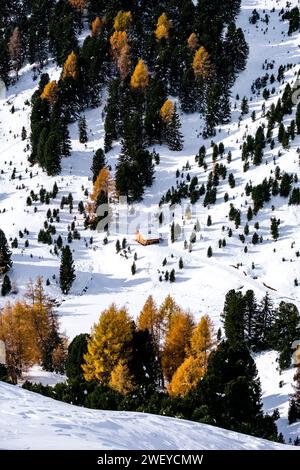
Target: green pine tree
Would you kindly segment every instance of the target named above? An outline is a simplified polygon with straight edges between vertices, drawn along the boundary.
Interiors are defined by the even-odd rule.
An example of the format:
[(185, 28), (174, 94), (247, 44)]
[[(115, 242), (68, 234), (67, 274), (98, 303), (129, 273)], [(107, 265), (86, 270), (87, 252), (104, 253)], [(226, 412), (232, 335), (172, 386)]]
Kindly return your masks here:
[(75, 279), (76, 278), (74, 264), (72, 254), (69, 246), (67, 245), (66, 247), (62, 248), (62, 252), (60, 270), (60, 285), (61, 289), (64, 294), (68, 294)]

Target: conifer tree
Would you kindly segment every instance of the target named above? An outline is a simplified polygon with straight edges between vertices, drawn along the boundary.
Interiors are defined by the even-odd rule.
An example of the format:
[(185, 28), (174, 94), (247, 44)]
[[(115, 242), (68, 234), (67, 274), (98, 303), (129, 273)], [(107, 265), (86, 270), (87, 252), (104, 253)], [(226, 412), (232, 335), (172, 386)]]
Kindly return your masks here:
[(131, 352), (130, 343), (132, 339), (133, 332), (132, 325), (132, 321), (125, 308), (119, 309), (113, 304), (101, 313), (98, 323), (94, 325), (91, 337), (88, 343), (88, 351), (84, 357), (85, 362), (83, 365), (84, 378), (88, 381), (98, 381), (104, 384), (108, 384), (111, 379), (112, 372), (117, 365), (122, 360), (127, 361)]
[(68, 294), (75, 279), (75, 271), (73, 259), (71, 251), (69, 246), (67, 244), (62, 250), (61, 262), (60, 269), (60, 285), (61, 289), (64, 294)]
[(77, 59), (76, 55), (73, 50), (68, 56), (64, 64), (63, 68), (62, 77), (63, 79), (68, 78), (72, 78), (74, 81), (77, 77), (77, 73), (78, 75), (77, 68)]
[(111, 373), (111, 377), (109, 383), (110, 388), (116, 391), (125, 396), (132, 392), (135, 388), (134, 379), (130, 371), (128, 366), (124, 360), (120, 360), (114, 368)]
[(149, 82), (149, 74), (148, 69), (145, 63), (142, 59), (140, 59), (137, 64), (131, 77), (130, 84), (132, 88), (138, 90), (142, 90), (146, 88), (148, 86)]
[(107, 164), (104, 152), (102, 148), (99, 148), (95, 153), (93, 157), (93, 160), (91, 169), (93, 177), (93, 182), (94, 184), (100, 172), (106, 165)]
[(0, 229), (0, 273), (3, 274), (7, 272), (8, 272), (12, 265), (11, 256), (12, 253), (9, 249), (7, 240), (5, 235), (3, 231)]
[(5, 296), (10, 293), (11, 289), (11, 282), (9, 276), (6, 274), (5, 274), (2, 285), (1, 290), (1, 295), (4, 296)]
[(209, 55), (204, 46), (201, 46), (197, 51), (194, 56), (193, 61), (193, 68), (195, 76), (198, 80), (200, 79), (204, 79), (204, 80), (208, 79), (212, 76), (213, 70)]
[(168, 392), (171, 397), (185, 396), (193, 389), (194, 389), (205, 373), (205, 368), (201, 362), (201, 360), (192, 356), (188, 356), (184, 361), (178, 368), (173, 375), (172, 379), (167, 388)]
[(85, 116), (81, 116), (79, 120), (79, 125), (78, 123), (79, 129), (79, 142), (82, 143), (87, 143), (88, 139), (87, 130), (87, 125)]
[(236, 292), (235, 290), (231, 290), (226, 294), (222, 318), (223, 318), (225, 334), (228, 342), (232, 348), (238, 347), (244, 343), (245, 335), (244, 337), (245, 314), (245, 304), (243, 296), (241, 292)]
[(186, 351), (189, 345), (194, 325), (193, 319), (190, 314), (178, 310), (172, 314), (166, 334), (164, 348), (162, 354), (162, 362), (163, 372), (166, 380), (170, 381), (174, 373), (182, 363), (186, 356)]
[(203, 315), (198, 324), (194, 330), (191, 337), (190, 346), (191, 354), (195, 357), (201, 359), (202, 367), (207, 367), (209, 356), (212, 351), (216, 345), (216, 336), (213, 325), (212, 321), (208, 315)]

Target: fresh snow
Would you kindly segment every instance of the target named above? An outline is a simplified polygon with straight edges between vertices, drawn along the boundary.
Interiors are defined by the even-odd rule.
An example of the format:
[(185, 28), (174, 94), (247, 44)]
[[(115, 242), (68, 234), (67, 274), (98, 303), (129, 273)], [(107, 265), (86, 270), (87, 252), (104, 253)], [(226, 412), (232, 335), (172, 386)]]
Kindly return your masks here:
[(59, 402), (5, 383), (0, 383), (0, 448), (9, 450), (28, 449), (61, 449), (133, 450), (218, 450), (222, 449), (245, 450), (267, 450), (298, 449), (295, 447), (287, 446), (260, 439), (211, 426), (183, 420), (140, 413), (90, 410)]
[[(192, 311), (197, 321), (202, 314), (209, 314), (218, 328), (225, 294), (230, 289), (253, 289), (259, 299), (268, 291), (274, 301), (291, 301), (300, 307), (300, 287), (294, 287), (294, 279), (299, 277), (299, 260), (294, 253), (300, 249), (300, 207), (287, 205), (287, 200), (279, 197), (273, 198), (250, 224), (250, 234), (247, 241), (248, 255), (238, 237), (245, 223), (245, 205), (252, 200), (243, 193), (246, 182), (250, 180), (258, 184), (274, 170), (273, 155), (283, 171), (295, 172), (300, 176), (297, 149), (300, 145), (298, 135), (291, 143), (290, 149), (282, 152), (282, 156), (278, 158), (278, 144), (273, 151), (266, 149), (263, 164), (243, 173), (240, 147), (247, 132), (253, 135), (258, 126), (266, 121), (261, 115), (262, 96), (253, 96), (250, 89), (254, 79), (267, 73), (262, 69), (263, 61), (274, 62), (274, 69), (267, 72), (276, 75), (279, 65), (291, 63), (295, 65), (284, 76), (292, 85), (299, 67), (299, 33), (287, 36), (288, 22), (280, 22), (279, 11), (287, 6), (285, 0), (242, 0), (242, 9), (237, 22), (243, 30), (250, 49), (250, 53), (246, 70), (240, 74), (232, 91), (232, 104), (238, 106), (232, 113), (232, 123), (221, 127), (214, 140), (217, 144), (223, 140), (225, 147), (224, 164), (228, 150), (232, 151), (232, 161), (228, 168), (228, 174), (233, 172), (237, 186), (232, 190), (226, 181), (220, 181), (216, 204), (207, 209), (200, 203), (192, 207), (193, 219), (185, 225), (188, 240), (197, 217), (201, 225), (201, 240), (197, 240), (191, 253), (183, 250), (183, 239), (171, 245), (165, 238), (159, 246), (142, 247), (134, 241), (134, 230), (116, 235), (110, 233), (108, 245), (103, 246), (103, 234), (84, 230), (82, 217), (77, 213), (77, 205), (80, 200), (86, 201), (82, 187), (91, 190), (90, 170), (93, 152), (103, 145), (104, 132), (103, 107), (86, 111), (89, 134), (89, 141), (86, 146), (78, 142), (77, 123), (71, 124), (72, 156), (62, 161), (63, 170), (60, 176), (49, 178), (39, 167), (28, 168), (26, 142), (22, 142), (20, 136), (22, 125), (30, 132), (30, 106), (25, 102), (30, 100), (37, 85), (31, 66), (22, 68), (19, 81), (7, 90), (6, 97), (0, 100), (1, 169), (0, 224), (9, 239), (19, 238), (19, 248), (13, 250), (13, 268), (10, 274), (18, 289), (19, 293), (0, 300), (0, 307), (8, 300), (12, 301), (24, 293), (29, 278), (34, 280), (39, 274), (52, 282), (46, 291), (57, 300), (62, 329), (66, 332), (70, 340), (79, 333), (88, 332), (102, 310), (112, 302), (126, 306), (135, 318), (150, 293), (159, 304), (169, 292), (181, 306)], [(159, 213), (158, 202), (167, 189), (176, 184), (175, 172), (188, 162), (193, 166), (189, 172), (191, 176), (197, 175), (200, 183), (206, 182), (211, 166), (210, 140), (203, 141), (200, 135), (203, 125), (198, 114), (181, 116), (185, 144), (183, 152), (171, 152), (164, 146), (155, 146), (160, 155), (160, 165), (156, 167), (156, 178), (152, 187), (147, 189), (143, 203), (138, 208), (142, 217), (151, 212)], [(71, 244), (76, 266), (76, 280), (69, 295), (63, 297), (58, 286), (59, 258), (52, 254), (49, 246), (37, 243), (37, 234), (43, 226), (48, 208), (59, 208), (61, 196), (73, 193), (74, 201), (73, 215), (66, 209), (60, 212), (60, 223), (55, 226), (66, 243), (67, 227), (77, 215), (76, 224), (82, 239)], [(263, 386), (265, 410), (278, 406), (286, 419), (288, 395), (291, 390), (292, 372), (285, 373), (286, 388), (278, 390), (278, 376), (269, 375), (275, 357), (266, 355), (259, 370)], [(26, 207), (26, 199), (32, 189), (37, 193), (42, 186), (51, 191), (55, 180), (59, 188), (58, 198), (48, 205), (35, 203), (30, 207)], [(242, 225), (237, 231), (227, 217), (230, 202), (243, 210)], [(195, 156), (203, 142), (208, 150), (208, 169), (206, 173), (195, 164)], [(115, 253), (115, 241), (126, 236), (133, 254), (126, 259)], [(166, 256), (168, 262), (165, 269), (176, 271), (176, 283), (159, 282), (158, 270), (163, 271), (161, 263)], [(263, 10), (271, 16), (269, 26), (260, 21), (255, 25), (250, 25), (248, 18), (254, 8), (264, 17)], [(281, 218), (280, 237), (275, 244), (270, 237), (270, 217)], [(249, 102), (250, 112), (237, 127), (242, 96), (253, 97)], [(291, 427), (280, 421), (279, 426), (287, 438), (300, 434), (299, 423)], [(255, 220), (259, 223), (264, 242), (255, 246), (251, 243)], [(116, 144), (107, 157), (114, 170), (121, 144)], [(266, 112), (272, 102), (276, 102), (284, 87), (275, 82), (276, 91), (266, 103)], [(59, 79), (60, 69), (50, 62), (45, 69), (53, 79)], [(137, 275), (130, 275), (134, 252), (137, 252)], [(222, 226), (234, 228), (233, 238), (228, 238)], [(226, 237), (227, 248), (218, 249), (218, 240)], [(30, 236), (20, 239), (18, 233), (26, 227)], [(211, 245), (214, 255), (211, 259), (206, 258), (207, 247)], [(184, 269), (179, 272), (177, 262), (183, 256)], [(253, 123), (249, 115), (255, 109), (258, 119)], [(212, 227), (205, 227), (208, 213), (212, 218)], [(86, 248), (85, 243), (92, 235), (95, 242)], [(163, 229), (165, 236), (170, 232), (168, 223)], [(10, 180), (14, 166), (16, 170), (16, 179)], [(225, 204), (223, 197), (227, 191), (230, 200)], [(175, 221), (181, 221), (182, 213), (176, 213)], [(24, 242), (28, 237), (30, 247), (24, 248)], [(285, 117), (285, 126), (292, 117)], [(13, 104), (16, 113), (9, 112)], [(23, 183), (26, 188), (17, 190)], [(147, 425), (153, 422), (147, 417)], [(293, 0), (290, 5), (299, 4)], [(241, 100), (235, 100), (238, 93)], [(273, 203), (276, 210), (270, 210)]]

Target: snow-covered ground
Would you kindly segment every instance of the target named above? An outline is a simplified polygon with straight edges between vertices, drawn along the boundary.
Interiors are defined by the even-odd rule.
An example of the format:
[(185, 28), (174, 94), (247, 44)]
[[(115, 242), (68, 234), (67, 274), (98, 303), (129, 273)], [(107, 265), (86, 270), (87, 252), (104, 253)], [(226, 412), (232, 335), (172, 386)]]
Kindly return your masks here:
[(218, 450), (222, 449), (233, 450), (247, 450), (296, 449), (298, 448), (283, 445), (210, 426), (188, 421), (140, 413), (121, 412), (90, 410), (59, 402), (8, 384), (0, 383), (0, 449), (86, 449), (128, 450), (132, 449), (153, 450)]
[[(29, 235), (19, 240), (19, 247), (13, 250), (13, 266), (11, 277), (22, 295), (30, 278), (34, 279), (39, 275), (51, 281), (47, 290), (58, 302), (62, 328), (71, 340), (78, 333), (88, 332), (102, 310), (113, 301), (120, 305), (126, 305), (135, 318), (150, 292), (159, 304), (169, 292), (183, 308), (191, 309), (197, 319), (204, 313), (210, 315), (218, 328), (225, 293), (230, 289), (253, 289), (259, 298), (265, 294), (267, 288), (274, 301), (288, 300), (300, 307), (300, 287), (294, 287), (294, 278), (300, 278), (300, 258), (294, 254), (300, 249), (300, 206), (287, 206), (287, 200), (279, 197), (273, 198), (249, 224), (250, 232), (246, 242), (248, 253), (244, 253), (244, 246), (238, 238), (246, 222), (246, 210), (252, 199), (245, 196), (244, 187), (249, 180), (259, 184), (275, 168), (273, 157), (282, 170), (296, 173), (300, 176), (297, 149), (300, 145), (299, 135), (292, 141), (290, 147), (278, 157), (278, 145), (272, 150), (266, 149), (263, 164), (244, 173), (240, 147), (246, 134), (254, 134), (258, 126), (266, 121), (261, 115), (262, 97), (251, 95), (252, 81), (266, 73), (262, 68), (263, 62), (274, 62), (274, 69), (267, 72), (276, 76), (280, 64), (295, 64), (284, 76), (292, 84), (299, 67), (299, 33), (287, 36), (288, 23), (280, 21), (279, 12), (287, 3), (282, 0), (243, 0), (238, 24), (243, 30), (250, 49), (247, 68), (238, 78), (232, 92), (233, 113), (231, 123), (221, 127), (214, 140), (217, 144), (223, 140), (225, 147), (224, 163), (236, 179), (236, 187), (231, 189), (226, 181), (221, 181), (218, 188), (217, 203), (209, 208), (204, 208), (201, 202), (192, 207), (193, 213), (192, 220), (186, 223), (187, 240), (197, 218), (200, 222), (201, 231), (191, 253), (183, 249), (183, 239), (172, 245), (165, 240), (159, 246), (143, 247), (134, 242), (134, 230), (116, 235), (110, 233), (108, 245), (103, 245), (101, 234), (84, 230), (82, 217), (78, 214), (77, 205), (80, 200), (85, 201), (84, 188), (91, 190), (90, 171), (93, 152), (103, 145), (104, 132), (103, 128), (102, 107), (86, 111), (90, 139), (86, 147), (78, 142), (77, 123), (71, 124), (72, 156), (62, 162), (63, 169), (60, 177), (48, 178), (39, 167), (28, 168), (26, 145), (20, 138), (21, 128), (25, 126), (29, 135), (30, 100), (37, 83), (29, 66), (25, 67), (17, 84), (9, 88), (6, 98), (0, 101), (1, 174), (0, 179), (0, 225), (10, 240), (19, 235), (19, 230), (29, 229)], [(189, 171), (191, 176), (197, 175), (200, 184), (205, 183), (212, 166), (210, 140), (204, 141), (200, 136), (202, 125), (199, 115), (181, 115), (185, 144), (183, 152), (169, 152), (165, 146), (155, 146), (160, 155), (160, 165), (156, 167), (156, 179), (152, 187), (147, 190), (143, 203), (139, 206), (142, 218), (151, 211), (158, 214), (158, 203), (161, 197), (176, 181), (175, 173), (189, 161), (192, 167)], [(58, 284), (59, 258), (50, 252), (51, 247), (37, 243), (37, 236), (44, 223), (48, 209), (59, 208), (61, 197), (70, 193), (74, 196), (74, 214), (69, 214), (68, 209), (61, 210), (57, 231), (66, 243), (67, 228), (76, 214), (76, 227), (81, 234), (81, 239), (71, 244), (76, 265), (76, 279), (69, 296), (62, 296)], [(278, 376), (271, 374), (273, 357), (263, 360), (259, 370), (263, 385), (265, 408), (270, 410), (276, 402), (286, 419), (287, 395), (291, 389), (291, 372), (284, 375), (288, 388), (278, 389)], [(37, 194), (42, 186), (51, 191), (55, 181), (59, 186), (58, 197), (48, 205), (39, 202), (30, 207), (26, 206), (26, 199), (32, 188)], [(195, 156), (203, 142), (208, 147), (207, 174), (195, 164)], [(242, 225), (237, 231), (227, 217), (230, 203), (242, 210)], [(115, 252), (116, 239), (127, 238), (132, 253), (126, 259)], [(275, 216), (281, 220), (279, 240), (275, 243), (270, 238), (270, 218)], [(242, 96), (252, 97), (249, 114), (238, 124)], [(263, 17), (266, 12), (270, 17), (269, 25), (261, 21), (250, 26), (249, 16), (254, 7)], [(158, 270), (176, 270), (176, 283), (160, 282)], [(275, 81), (275, 92), (266, 102), (266, 110), (278, 99), (284, 87)], [(260, 223), (258, 234), (264, 236), (264, 242), (255, 246), (251, 244), (255, 221)], [(300, 435), (300, 424), (293, 426), (291, 434), (286, 428), (286, 422), (278, 425), (286, 436)], [(117, 143), (107, 157), (113, 169), (121, 146)], [(46, 69), (52, 79), (57, 79), (61, 71), (50, 62)], [(137, 253), (137, 275), (130, 275), (134, 252)], [(160, 418), (144, 417), (149, 428)], [(125, 427), (115, 423), (115, 427), (126, 440)], [(226, 230), (222, 231), (223, 226), (233, 228), (233, 238), (228, 238)], [(226, 248), (219, 249), (218, 240), (225, 238), (227, 242)], [(178, 271), (178, 260), (182, 255), (185, 269)], [(226, 153), (232, 151), (232, 163), (226, 164)], [(205, 227), (208, 213), (212, 218), (212, 227)], [(214, 254), (209, 260), (206, 255), (210, 244)], [(255, 109), (257, 116), (256, 122), (252, 122), (250, 115)], [(101, 416), (93, 412), (80, 410), (90, 416)], [(168, 265), (163, 269), (161, 263), (166, 256)], [(10, 179), (15, 166), (17, 179)], [(91, 235), (95, 242), (85, 247)], [(225, 203), (223, 198), (227, 191), (230, 200)], [(53, 431), (58, 440), (60, 426)], [(208, 428), (192, 424), (187, 433), (195, 426), (204, 429)], [(279, 400), (285, 389), (284, 403)], [(0, 297), (0, 307), (7, 300)], [(177, 214), (175, 220), (181, 221), (181, 214)], [(26, 417), (18, 415), (18, 419), (26, 421)], [(16, 113), (9, 112), (13, 104)], [(29, 248), (23, 247), (28, 238)], [(285, 125), (292, 119), (285, 117)], [(109, 414), (101, 413), (109, 421)], [(170, 233), (167, 225), (165, 232)], [(294, 0), (290, 4), (299, 4)], [(12, 390), (8, 394), (18, 393)], [(177, 444), (171, 440), (171, 446)]]

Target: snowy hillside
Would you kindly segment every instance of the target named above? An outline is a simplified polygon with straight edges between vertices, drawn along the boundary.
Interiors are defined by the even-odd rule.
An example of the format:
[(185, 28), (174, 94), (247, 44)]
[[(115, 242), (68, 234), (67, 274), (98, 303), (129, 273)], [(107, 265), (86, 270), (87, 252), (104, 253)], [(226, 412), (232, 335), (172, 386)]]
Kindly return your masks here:
[[(132, 224), (123, 231), (109, 233), (107, 245), (103, 243), (104, 235), (84, 228), (84, 219), (77, 209), (79, 201), (86, 202), (92, 189), (91, 172), (92, 156), (97, 149), (104, 147), (104, 113), (105, 99), (100, 107), (85, 111), (88, 128), (88, 144), (79, 143), (77, 121), (69, 126), (72, 145), (71, 157), (62, 159), (62, 173), (51, 178), (37, 165), (30, 167), (27, 159), (30, 153), (28, 142), (21, 139), (22, 126), (30, 134), (30, 100), (39, 82), (30, 65), (21, 69), (19, 81), (5, 92), (0, 89), (0, 139), (1, 145), (0, 204), (0, 223), (10, 243), (18, 236), (18, 248), (13, 248), (13, 266), (9, 274), (14, 286), (14, 293), (0, 299), (0, 307), (24, 294), (28, 280), (41, 275), (47, 283), (46, 290), (57, 302), (62, 329), (71, 341), (79, 333), (89, 333), (100, 312), (114, 302), (119, 306), (125, 305), (135, 319), (150, 293), (159, 305), (169, 292), (183, 308), (192, 312), (197, 320), (205, 313), (211, 317), (216, 328), (221, 326), (220, 317), (226, 293), (231, 289), (243, 290), (252, 289), (260, 300), (267, 291), (276, 305), (282, 300), (293, 303), (300, 309), (300, 270), (300, 212), (299, 205), (288, 205), (288, 198), (273, 196), (249, 223), (249, 232), (243, 244), (239, 238), (247, 221), (247, 210), (253, 200), (245, 192), (245, 185), (251, 181), (255, 185), (272, 176), (277, 165), (285, 172), (300, 175), (299, 157), (300, 135), (296, 135), (287, 149), (283, 149), (277, 138), (278, 128), (274, 129), (275, 148), (266, 147), (261, 166), (250, 165), (249, 171), (243, 172), (242, 147), (246, 135), (254, 135), (260, 125), (267, 125), (266, 113), (282, 94), (286, 83), (293, 85), (300, 67), (300, 33), (288, 34), (288, 21), (282, 21), (279, 11), (287, 6), (285, 0), (242, 0), (242, 8), (236, 24), (242, 29), (250, 49), (246, 70), (240, 73), (231, 92), (232, 118), (230, 123), (218, 127), (214, 144), (224, 143), (225, 153), (219, 162), (227, 165), (227, 178), (219, 183), (216, 203), (204, 208), (203, 199), (191, 206), (192, 216), (183, 222), (188, 201), (174, 209), (174, 218), (167, 218), (159, 228), (162, 239), (159, 245), (143, 247), (135, 241), (135, 228)], [(132, 448), (175, 449), (276, 449), (280, 445), (195, 423), (135, 413), (94, 411), (73, 407), (0, 383), (0, 446), (11, 449), (36, 448), (77, 448), (128, 449)], [(169, 189), (187, 178), (197, 176), (199, 186), (206, 184), (209, 172), (213, 169), (211, 141), (202, 137), (203, 125), (198, 113), (188, 115), (180, 113), (185, 148), (179, 152), (171, 152), (164, 146), (155, 145), (155, 150), (160, 156), (160, 164), (155, 166), (155, 182), (146, 191), (143, 201), (133, 208), (142, 221), (149, 217), (155, 222), (160, 211), (159, 202)], [(271, 412), (278, 407), (281, 415), (278, 425), (286, 440), (300, 436), (300, 422), (287, 426), (288, 403), (294, 369), (284, 373), (284, 388), (278, 388), (281, 377), (276, 370), (275, 353), (270, 352), (256, 358), (262, 386), (265, 411)], [(70, 244), (76, 266), (76, 279), (69, 294), (63, 295), (58, 284), (60, 259), (49, 245), (38, 242), (38, 232), (43, 228), (48, 209), (60, 209), (55, 238), (60, 235), (67, 244), (68, 228), (76, 215), (75, 226), (81, 237)], [(266, 84), (271, 96), (266, 101), (261, 93), (251, 91), (252, 82), (268, 73), (277, 76), (279, 66), (289, 64), (289, 69), (284, 72), (285, 83)], [(47, 205), (36, 201), (29, 207), (25, 202), (33, 189), (36, 194), (43, 187), (50, 191), (57, 182), (58, 196)], [(170, 240), (170, 224), (173, 220), (183, 226), (184, 235), (173, 244)], [(62, 70), (50, 59), (44, 70), (52, 80), (58, 80)], [(207, 148), (207, 169), (198, 166), (195, 157), (203, 143)], [(184, 240), (189, 241), (197, 219), (200, 223), (200, 230), (191, 251), (184, 249)], [(228, 217), (231, 203), (241, 211), (241, 223), (238, 229)], [(106, 157), (114, 172), (121, 145), (117, 142)], [(271, 216), (280, 219), (279, 238), (275, 243), (270, 234)], [(116, 253), (116, 242), (126, 238), (130, 249), (125, 256)], [(73, 213), (68, 206), (60, 208), (61, 197), (73, 195)], [(175, 269), (176, 283), (164, 281), (164, 271)], [(249, 101), (249, 112), (241, 118), (241, 102), (244, 95)], [(256, 24), (249, 24), (249, 17), (255, 7), (261, 18)], [(284, 115), (283, 122), (286, 128), (295, 115), (295, 106), (292, 115)], [(256, 230), (263, 243), (252, 244), (251, 240)], [(228, 173), (234, 175), (235, 187), (229, 187)], [(135, 255), (137, 271), (134, 277), (130, 271)], [(181, 256), (185, 267), (179, 271), (178, 264)], [(209, 246), (214, 254), (211, 258), (206, 257)], [(219, 241), (226, 238), (226, 246), (220, 247)], [(228, 151), (232, 154), (231, 162), (227, 163)], [(257, 113), (255, 121), (250, 118), (253, 111)], [(291, 0), (290, 5), (298, 5), (299, 1)], [(119, 208), (111, 206), (115, 216)], [(90, 32), (85, 28), (82, 39)], [(207, 226), (208, 215), (213, 225)], [(269, 14), (269, 22), (261, 21)], [(292, 187), (300, 188), (299, 180)], [(229, 228), (233, 231), (232, 237), (228, 236)], [(165, 257), (168, 264), (162, 266)]]
[(58, 402), (0, 382), (0, 448), (5, 449), (105, 449), (116, 450), (120, 449), (177, 450), (214, 450), (223, 449), (246, 450), (297, 449), (297, 448), (274, 443), (214, 427), (186, 421), (138, 413), (102, 411), (89, 410)]
[[(80, 200), (85, 200), (82, 188), (91, 190), (90, 170), (93, 151), (103, 145), (103, 121), (100, 108), (85, 112), (90, 132), (87, 146), (78, 142), (77, 122), (70, 126), (72, 141), (72, 157), (63, 160), (63, 171), (59, 177), (47, 177), (38, 166), (28, 170), (27, 155), (20, 134), (23, 124), (29, 134), (29, 118), (30, 108), (27, 103), (37, 84), (29, 67), (22, 70), (20, 82), (8, 89), (6, 99), (0, 102), (2, 175), (1, 173), (1, 226), (5, 227), (7, 237), (12, 239), (27, 227), (29, 235), (20, 240), (18, 249), (13, 249), (13, 263), (12, 278), (22, 294), (29, 277), (35, 279), (38, 274), (51, 281), (49, 291), (61, 304), (59, 309), (63, 327), (70, 338), (89, 329), (97, 319), (100, 311), (111, 303), (112, 299), (118, 304), (128, 306), (131, 313), (136, 315), (145, 301), (146, 294), (151, 292), (155, 299), (160, 303), (169, 291), (183, 307), (190, 308), (198, 318), (201, 313), (209, 313), (217, 327), (225, 293), (231, 288), (254, 289), (259, 297), (263, 296), (268, 285), (273, 289), (268, 291), (276, 301), (282, 299), (290, 300), (299, 305), (299, 289), (294, 287), (294, 280), (299, 274), (299, 259), (294, 256), (300, 245), (298, 226), (300, 214), (297, 206), (287, 206), (287, 201), (277, 196), (261, 210), (255, 219), (260, 225), (259, 233), (264, 239), (263, 245), (252, 246), (250, 240), (254, 230), (251, 222), (247, 255), (237, 235), (243, 230), (236, 230), (224, 249), (218, 249), (218, 240), (225, 237), (221, 227), (234, 227), (233, 223), (228, 221), (229, 204), (234, 202), (235, 206), (242, 209), (242, 224), (245, 223), (245, 204), (251, 200), (245, 196), (244, 187), (249, 180), (259, 183), (274, 169), (273, 156), (277, 157), (278, 147), (266, 152), (264, 158), (265, 164), (243, 173), (240, 146), (246, 133), (252, 134), (264, 120), (261, 116), (262, 97), (253, 95), (248, 115), (238, 124), (241, 102), (234, 99), (236, 95), (250, 97), (252, 81), (264, 73), (262, 66), (265, 60), (274, 63), (274, 72), (282, 64), (291, 63), (296, 64), (285, 76), (292, 84), (300, 52), (298, 47), (299, 35), (287, 36), (288, 23), (279, 21), (278, 11), (285, 2), (256, 2), (244, 0), (238, 23), (245, 33), (250, 49), (247, 69), (240, 74), (232, 92), (232, 105), (238, 108), (232, 112), (233, 122), (220, 128), (214, 142), (224, 142), (225, 152), (232, 151), (232, 162), (228, 166), (236, 180), (236, 187), (231, 190), (226, 181), (220, 183), (216, 204), (207, 209), (200, 203), (192, 205), (193, 217), (185, 226), (187, 240), (198, 217), (201, 228), (201, 240), (196, 241), (191, 254), (183, 249), (183, 239), (172, 245), (165, 240), (158, 246), (143, 248), (134, 241), (134, 231), (109, 236), (109, 245), (102, 245), (103, 235), (84, 230), (82, 218), (76, 210), (77, 226), (82, 238), (73, 242), (77, 278), (70, 295), (63, 298), (57, 285), (59, 258), (50, 252), (50, 247), (37, 242), (37, 234), (42, 227), (48, 209), (58, 208), (62, 196), (72, 193), (75, 209)], [(154, 147), (160, 154), (161, 163), (156, 168), (156, 179), (138, 209), (142, 215), (151, 212), (157, 215), (160, 198), (176, 181), (176, 169), (182, 169), (188, 160), (191, 165), (190, 176), (197, 175), (201, 186), (208, 174), (195, 163), (195, 156), (204, 141), (198, 136), (201, 129), (199, 115), (181, 115), (186, 146), (182, 152), (170, 152), (164, 147)], [(29, 208), (25, 205), (31, 188), (37, 193), (42, 186), (51, 190), (55, 180), (58, 184), (59, 192), (56, 200), (47, 205), (38, 202)], [(299, 172), (297, 149), (299, 141), (298, 136), (276, 162), (284, 171)], [(275, 13), (270, 13), (270, 22), (266, 32), (265, 22), (250, 26), (248, 18), (254, 6), (258, 11), (275, 6)], [(177, 281), (173, 284), (159, 281), (159, 269), (165, 256), (168, 262), (166, 269), (175, 268)], [(115, 253), (115, 241), (126, 237), (132, 249), (132, 256), (126, 259)], [(61, 211), (57, 232), (66, 240), (67, 228), (73, 219), (66, 208)], [(270, 235), (270, 216), (281, 218), (280, 237), (276, 244), (276, 254)], [(118, 144), (107, 156), (113, 168), (120, 148)], [(277, 100), (282, 90), (281, 85), (266, 103), (266, 109)], [(133, 277), (130, 270), (134, 251), (137, 253), (137, 274)], [(60, 70), (50, 64), (46, 69), (54, 80), (58, 78)], [(178, 273), (178, 260), (181, 255), (184, 261), (184, 270)], [(215, 255), (208, 260), (206, 254), (210, 244)], [(257, 110), (257, 119), (253, 124), (250, 115), (253, 110)], [(207, 215), (212, 216), (212, 227), (206, 227)], [(169, 223), (161, 229), (164, 234), (169, 234)], [(211, 167), (211, 157), (207, 156), (208, 172)], [(85, 246), (91, 235), (95, 243)], [(16, 168), (16, 179), (11, 179), (13, 168)], [(225, 203), (223, 198), (227, 191), (230, 200)], [(182, 216), (182, 209), (179, 208), (178, 221)], [(25, 239), (29, 240), (29, 247), (24, 247)], [(9, 113), (14, 104), (15, 114)], [(271, 212), (272, 204), (276, 209)], [(288, 261), (282, 262), (284, 256)]]

